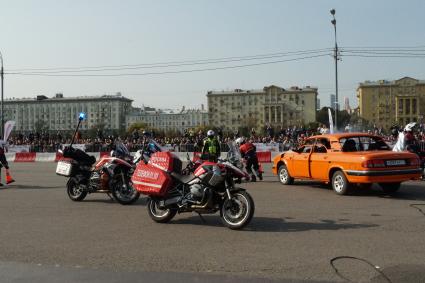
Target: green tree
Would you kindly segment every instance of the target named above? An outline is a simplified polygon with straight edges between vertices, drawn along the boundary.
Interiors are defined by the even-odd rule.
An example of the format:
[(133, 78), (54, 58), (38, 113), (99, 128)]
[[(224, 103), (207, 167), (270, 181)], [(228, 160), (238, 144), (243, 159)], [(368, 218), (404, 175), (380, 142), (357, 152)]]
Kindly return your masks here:
[(138, 123), (131, 124), (129, 128), (127, 129), (127, 133), (131, 134), (135, 130), (149, 130), (149, 128), (147, 124), (142, 122), (138, 122)]

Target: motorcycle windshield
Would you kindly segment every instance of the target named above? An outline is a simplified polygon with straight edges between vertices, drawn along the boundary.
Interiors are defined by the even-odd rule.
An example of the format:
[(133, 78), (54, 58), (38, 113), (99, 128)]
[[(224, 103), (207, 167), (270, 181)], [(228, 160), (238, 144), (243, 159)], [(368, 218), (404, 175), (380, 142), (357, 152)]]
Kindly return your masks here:
[(157, 151), (163, 152), (170, 151), (168, 150), (167, 149), (163, 147), (153, 139), (152, 138), (149, 142), (149, 143), (154, 145)]
[(227, 154), (227, 158), (230, 162), (235, 163), (241, 163), (242, 161), (242, 157), (239, 148), (236, 144), (235, 142), (228, 142), (227, 144), (229, 148), (229, 150)]
[(116, 151), (119, 156), (130, 156), (130, 153), (127, 147), (121, 142), (120, 142), (116, 144)]

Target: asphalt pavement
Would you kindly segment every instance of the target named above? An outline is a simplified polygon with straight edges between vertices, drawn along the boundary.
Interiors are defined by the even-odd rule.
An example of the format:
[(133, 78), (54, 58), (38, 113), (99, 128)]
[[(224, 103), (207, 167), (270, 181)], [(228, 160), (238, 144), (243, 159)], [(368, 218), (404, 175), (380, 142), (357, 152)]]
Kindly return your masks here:
[[(290, 186), (284, 186), (277, 182), (277, 178), (268, 173), (262, 182), (243, 184), (254, 197), (256, 209), (253, 221), (243, 231), (232, 231), (222, 225), (218, 214), (204, 216), (206, 224), (195, 214), (181, 214), (168, 224), (155, 224), (147, 214), (145, 197), (132, 206), (123, 206), (114, 202), (105, 194), (91, 194), (83, 202), (72, 202), (65, 193), (66, 178), (54, 175), (55, 163), (11, 163), (11, 170), (17, 182), (0, 190), (0, 282), (218, 282), (299, 282), (344, 281), (343, 277), (356, 282), (387, 282), (385, 276), (393, 282), (425, 282), (425, 182), (416, 181), (403, 184), (399, 194), (393, 198), (383, 194), (377, 186), (370, 190), (360, 189), (350, 196), (337, 196), (328, 186), (312, 182), (298, 182)], [(347, 256), (334, 261), (331, 267), (331, 260), (343, 256)], [(270, 165), (264, 167), (270, 173)]]

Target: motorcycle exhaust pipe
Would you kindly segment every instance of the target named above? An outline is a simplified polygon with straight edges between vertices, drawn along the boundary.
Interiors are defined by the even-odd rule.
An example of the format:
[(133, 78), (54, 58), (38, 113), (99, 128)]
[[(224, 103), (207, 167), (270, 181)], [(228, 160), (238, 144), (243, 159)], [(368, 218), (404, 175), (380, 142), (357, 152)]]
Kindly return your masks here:
[(175, 197), (164, 200), (164, 205), (165, 207), (177, 204), (181, 199), (180, 195)]

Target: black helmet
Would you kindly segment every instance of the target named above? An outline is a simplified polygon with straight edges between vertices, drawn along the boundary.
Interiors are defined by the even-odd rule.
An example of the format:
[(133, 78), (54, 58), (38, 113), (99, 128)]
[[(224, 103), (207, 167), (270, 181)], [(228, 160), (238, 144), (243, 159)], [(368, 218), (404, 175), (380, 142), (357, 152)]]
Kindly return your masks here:
[(144, 135), (142, 136), (149, 137), (151, 136), (151, 133), (145, 130), (144, 130), (142, 134)]

